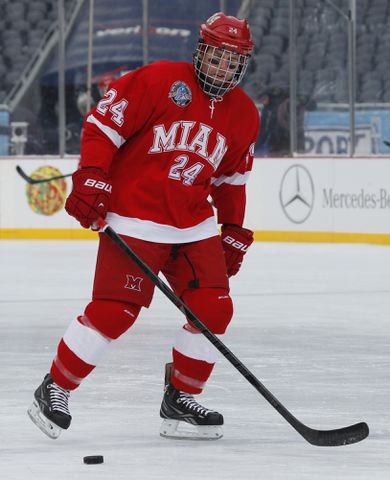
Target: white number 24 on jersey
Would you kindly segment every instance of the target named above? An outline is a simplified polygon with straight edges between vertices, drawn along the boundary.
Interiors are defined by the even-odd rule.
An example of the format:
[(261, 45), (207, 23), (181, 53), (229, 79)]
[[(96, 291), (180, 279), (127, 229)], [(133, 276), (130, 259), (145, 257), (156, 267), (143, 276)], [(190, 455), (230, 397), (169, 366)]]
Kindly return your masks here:
[(122, 126), (124, 122), (124, 112), (128, 104), (128, 100), (122, 99), (114, 103), (114, 101), (117, 95), (117, 91), (114, 89), (109, 89), (104, 96), (100, 101), (97, 106), (97, 111), (103, 115), (106, 115), (107, 111), (112, 113), (111, 120), (119, 126)]
[(200, 163), (196, 163), (190, 167), (185, 168), (188, 162), (189, 158), (187, 155), (181, 155), (176, 157), (174, 161), (176, 162), (170, 169), (168, 177), (175, 180), (182, 181), (183, 184), (187, 186), (191, 186), (199, 173), (203, 169), (204, 165)]

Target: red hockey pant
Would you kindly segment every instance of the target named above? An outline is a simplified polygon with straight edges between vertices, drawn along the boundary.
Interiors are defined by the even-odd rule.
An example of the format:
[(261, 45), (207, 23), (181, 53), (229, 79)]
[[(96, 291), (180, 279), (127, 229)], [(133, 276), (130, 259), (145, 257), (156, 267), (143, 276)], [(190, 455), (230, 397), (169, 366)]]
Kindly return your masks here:
[[(92, 302), (88, 304), (83, 315), (72, 322), (60, 342), (57, 355), (52, 364), (51, 373), (55, 381), (64, 388), (75, 389), (98, 363), (111, 342), (125, 332), (135, 321), (142, 306), (148, 307), (153, 297), (154, 283), (103, 234), (101, 234), (95, 276)], [(221, 241), (219, 235), (200, 241), (177, 245), (154, 243), (128, 237), (122, 237), (155, 273), (162, 272), (174, 291), (213, 333), (223, 334), (232, 318), (233, 310)], [(176, 388), (192, 393), (200, 393), (211, 373), (217, 357), (217, 351), (211, 343), (188, 322), (177, 333), (173, 347), (173, 368), (172, 383)], [(152, 354), (145, 346), (145, 358)]]

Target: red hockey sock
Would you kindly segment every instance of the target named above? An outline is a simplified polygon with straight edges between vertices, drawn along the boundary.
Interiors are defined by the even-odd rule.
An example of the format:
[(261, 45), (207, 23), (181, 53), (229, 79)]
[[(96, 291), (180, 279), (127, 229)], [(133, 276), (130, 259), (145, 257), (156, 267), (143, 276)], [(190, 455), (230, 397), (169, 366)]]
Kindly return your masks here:
[(141, 307), (137, 305), (112, 301), (93, 301), (86, 307), (85, 314), (72, 321), (58, 346), (57, 355), (52, 364), (51, 374), (55, 382), (63, 388), (70, 390), (77, 388), (81, 382), (97, 365), (107, 350), (111, 342), (120, 336), (134, 323)]
[(62, 338), (58, 347), (57, 355), (53, 361), (50, 373), (55, 382), (60, 386), (68, 390), (73, 390), (77, 388), (81, 382), (95, 367), (94, 365), (90, 365), (86, 363), (70, 350), (63, 340)]
[(177, 389), (193, 394), (197, 394), (201, 393), (214, 367), (214, 363), (209, 363), (205, 361), (195, 359), (182, 354), (173, 348), (173, 368), (171, 380), (172, 385)]

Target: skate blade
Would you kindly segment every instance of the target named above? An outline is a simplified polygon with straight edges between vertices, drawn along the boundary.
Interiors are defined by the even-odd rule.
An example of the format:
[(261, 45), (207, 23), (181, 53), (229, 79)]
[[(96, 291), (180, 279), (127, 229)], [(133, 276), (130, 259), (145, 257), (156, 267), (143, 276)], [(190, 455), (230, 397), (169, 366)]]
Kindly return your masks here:
[(160, 428), (160, 436), (165, 438), (195, 440), (219, 440), (223, 435), (222, 425), (201, 426), (189, 424), (186, 422), (175, 420), (164, 419)]
[(57, 439), (60, 435), (63, 429), (62, 429), (45, 417), (41, 411), (38, 404), (36, 400), (34, 401), (27, 411), (28, 414), (33, 423), (44, 433), (51, 439)]

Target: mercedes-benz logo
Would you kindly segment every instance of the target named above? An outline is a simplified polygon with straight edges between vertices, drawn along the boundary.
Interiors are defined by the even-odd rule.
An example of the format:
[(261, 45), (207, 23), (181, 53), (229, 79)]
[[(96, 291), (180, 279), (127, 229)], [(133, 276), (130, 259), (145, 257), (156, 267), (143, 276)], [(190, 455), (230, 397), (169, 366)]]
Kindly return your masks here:
[(310, 174), (307, 168), (301, 165), (296, 164), (288, 168), (281, 181), (279, 195), (280, 201), (283, 211), (288, 219), (294, 223), (299, 224), (304, 222), (310, 216), (314, 203), (314, 185)]

